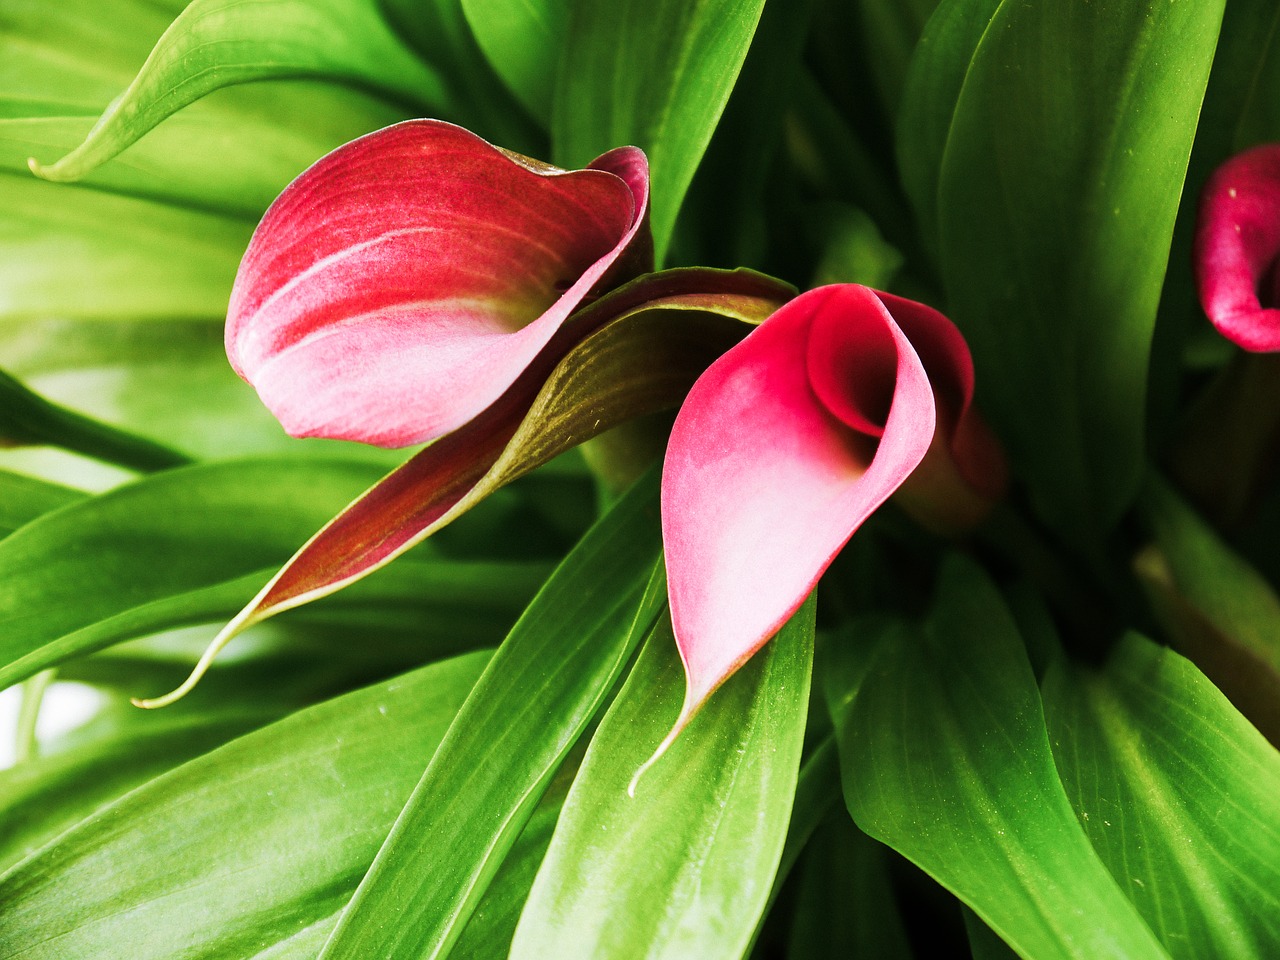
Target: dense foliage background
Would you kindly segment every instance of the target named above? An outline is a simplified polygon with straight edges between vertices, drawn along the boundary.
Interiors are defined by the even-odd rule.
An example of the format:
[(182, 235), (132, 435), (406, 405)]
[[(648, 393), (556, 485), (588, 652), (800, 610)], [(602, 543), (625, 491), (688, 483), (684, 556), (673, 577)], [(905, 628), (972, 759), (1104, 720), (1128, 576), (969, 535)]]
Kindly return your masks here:
[[(695, 957), (1256, 958), (1280, 954), (1280, 503), (1275, 487), (1280, 368), (1272, 356), (1243, 354), (1204, 321), (1192, 282), (1191, 243), (1200, 185), (1228, 156), (1280, 136), (1280, 9), (1260, 0), (311, 0), (5, 0), (0, 10), (0, 550), (0, 685), (23, 688), (17, 762), (0, 774), (0, 958)], [(678, 715), (685, 684), (667, 613), (652, 440), (670, 417), (572, 451), (501, 489), (386, 569), (238, 636), (186, 699), (154, 712), (128, 704), (178, 686), (210, 639), (321, 526), (408, 455), (337, 441), (289, 439), (225, 362), (221, 331), (236, 267), (265, 208), (308, 164), (353, 138), (409, 117), (442, 117), (504, 147), (573, 169), (623, 143), (643, 147), (652, 166), (652, 228), (659, 266), (752, 267), (798, 288), (858, 282), (935, 305), (958, 324), (975, 354), (978, 403), (1008, 452), (1012, 489), (978, 529), (950, 538), (922, 529), (891, 503), (864, 525), (784, 630), (725, 685), (629, 795), (627, 786)], [(96, 712), (74, 731), (37, 736), (41, 697), (66, 682), (91, 687)], [(550, 419), (534, 422), (535, 441), (570, 446)]]

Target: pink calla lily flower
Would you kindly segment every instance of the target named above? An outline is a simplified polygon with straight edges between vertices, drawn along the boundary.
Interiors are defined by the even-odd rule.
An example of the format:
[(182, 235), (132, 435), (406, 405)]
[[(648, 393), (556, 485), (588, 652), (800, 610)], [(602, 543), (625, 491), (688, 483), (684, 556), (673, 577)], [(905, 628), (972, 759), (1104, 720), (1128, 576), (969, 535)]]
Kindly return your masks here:
[(667, 450), (662, 485), (662, 519), (673, 624), (687, 679), (686, 700), (673, 737), (712, 692), (769, 639), (797, 609), (852, 534), (896, 490), (907, 496), (904, 507), (936, 525), (974, 523), (1003, 491), (1007, 473), (998, 444), (972, 408), (973, 368), (966, 342), (948, 318), (926, 306), (855, 284), (816, 288), (785, 305), (708, 369), (690, 392), (677, 417)]
[(1203, 309), (1220, 333), (1244, 349), (1256, 352), (1280, 352), (1280, 272), (1276, 266), (1280, 253), (1280, 145), (1272, 144), (1252, 148), (1228, 160), (1211, 175), (1201, 195), (1193, 255), (1196, 279)]
[(433, 440), (468, 422), (499, 398), (540, 353), (561, 353), (582, 335), (563, 332), (570, 314), (591, 298), (654, 267), (648, 224), (648, 165), (642, 151), (626, 146), (606, 153), (584, 170), (565, 171), (498, 148), (460, 127), (434, 120), (412, 120), (369, 134), (326, 155), (294, 181), (272, 205), (254, 234), (235, 281), (225, 330), (230, 362), (292, 435), (337, 438), (395, 447)]

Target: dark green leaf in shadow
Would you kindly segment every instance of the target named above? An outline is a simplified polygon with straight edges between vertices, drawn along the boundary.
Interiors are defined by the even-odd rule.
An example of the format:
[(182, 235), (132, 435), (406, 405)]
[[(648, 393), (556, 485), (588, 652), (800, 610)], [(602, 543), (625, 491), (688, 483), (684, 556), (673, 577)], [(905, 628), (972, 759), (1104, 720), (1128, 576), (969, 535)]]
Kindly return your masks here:
[(189, 458), (177, 451), (53, 403), (33, 392), (16, 379), (0, 370), (0, 445), (52, 445), (136, 470), (157, 470), (189, 463)]
[(883, 846), (859, 831), (842, 809), (825, 819), (803, 856), (788, 945), (787, 960), (836, 960), (840, 958), (865, 957), (881, 960), (911, 960), (912, 954), (894, 895)]
[(626, 683), (594, 737), (520, 921), (510, 955), (517, 960), (563, 956), (566, 943), (583, 955), (619, 958), (741, 957), (765, 908), (779, 863), (795, 793), (806, 716), (813, 651), (814, 603), (811, 599), (767, 646), (725, 684), (656, 764), (644, 773), (630, 796), (627, 786), (667, 733), (684, 695), (683, 671), (667, 616), (657, 624)]
[(654, 573), (659, 544), (656, 471), (651, 471), (595, 525), (550, 578), (501, 647), (463, 707), (320, 956), (327, 960), (389, 956), (442, 957), (452, 946), (561, 763), (603, 701), (665, 601), (665, 578)]
[(1005, 2), (991, 20), (964, 80), (946, 146), (939, 187), (940, 256), (952, 314), (973, 347), (982, 409), (990, 415), (1045, 521), (1084, 551), (1093, 552), (1136, 493), (1144, 461), (1146, 379), (1153, 327), (1184, 177), (1223, 9), (1223, 0), (1178, 4), (1155, 0), (1113, 0), (1084, 4), (1069, 0), (1034, 3)]
[(31, 166), (41, 176), (51, 180), (75, 180), (123, 150), (167, 117), (220, 87), (257, 80), (306, 77), (334, 78), (368, 86), (436, 113), (448, 111), (443, 86), (436, 74), (403, 45), (383, 19), (375, 0), (309, 0), (194, 0), (167, 30), (127, 90), (112, 102), (80, 147), (53, 164)]
[(845, 800), (858, 826), (917, 864), (967, 904), (1023, 956), (1042, 958), (1168, 960), (1165, 952), (1103, 866), (1077, 822), (1054, 767), (1035, 680), (1014, 625), (993, 585), (979, 569), (955, 556), (944, 566), (933, 613), (922, 628), (888, 621), (865, 621), (854, 642), (834, 647), (827, 693), (839, 740)]
[(1280, 745), (1280, 602), (1270, 584), (1226, 543), (1154, 473), (1149, 474), (1141, 496), (1142, 513), (1155, 541), (1135, 557), (1134, 568), (1160, 621), (1175, 646), (1198, 666), (1273, 743)]
[(425, 757), (431, 755), (488, 657), (482, 652), (438, 664), (300, 712), (193, 761), (121, 798), (0, 878), (0, 958), (67, 960), (125, 956), (138, 960), (172, 960), (193, 956), (293, 956), (289, 948), (314, 936), (346, 902), (412, 788)]
[(963, 918), (973, 960), (1017, 960), (1018, 955), (973, 912), (966, 907), (963, 910)]
[(961, 89), (979, 43), (1002, 0), (941, 0), (924, 28), (905, 77), (900, 111), (896, 128), (896, 151), (902, 184), (915, 209), (921, 235), (927, 249), (936, 256), (938, 248), (938, 189), (945, 150)]
[(891, 119), (897, 117), (911, 60), (927, 23), (938, 4), (938, 0), (858, 0), (855, 4), (857, 25), (862, 48), (868, 53), (869, 68), (884, 114)]
[(1121, 886), (1176, 960), (1211, 957), (1227, 960), (1273, 956), (1280, 952), (1280, 756), (1188, 660), (1135, 634), (1128, 635), (1100, 673), (1060, 663), (1049, 672), (1044, 685), (1045, 708), (1055, 755), (1067, 790), (1085, 831)]
[(619, 0), (605, 5), (577, 0), (571, 9), (566, 40), (560, 56), (552, 110), (552, 156), (557, 164), (573, 170), (612, 147), (632, 143), (648, 154), (652, 177), (652, 224), (657, 262), (661, 265), (682, 201), (740, 72), (764, 5), (762, 0), (713, 0), (692, 4), (684, 0)]

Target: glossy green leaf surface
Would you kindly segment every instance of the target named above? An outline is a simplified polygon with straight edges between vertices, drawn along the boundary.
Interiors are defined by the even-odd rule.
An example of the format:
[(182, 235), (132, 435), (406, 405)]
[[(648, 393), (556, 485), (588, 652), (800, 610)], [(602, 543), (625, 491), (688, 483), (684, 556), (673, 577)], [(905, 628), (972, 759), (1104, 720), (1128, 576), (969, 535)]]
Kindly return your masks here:
[(1258, 958), (1280, 952), (1280, 753), (1268, 744), (1188, 660), (1133, 633), (1125, 638), (1101, 673), (1058, 663), (1045, 678), (1044, 699), (1054, 753), (1076, 814), (1104, 862), (1174, 958)]
[(712, 0), (691, 4), (682, 0), (620, 0), (607, 4), (576, 0), (571, 8), (566, 39), (561, 53), (552, 110), (552, 155), (556, 163), (572, 170), (614, 146), (629, 144), (641, 147), (649, 157), (652, 179), (652, 223), (657, 261), (661, 265), (681, 203), (741, 70), (763, 7), (763, 0)]
[(932, 616), (921, 628), (885, 621), (866, 621), (854, 640), (835, 649), (827, 690), (839, 740), (845, 800), (858, 827), (910, 859), (955, 894), (1022, 955), (1038, 958), (1166, 960), (1167, 954), (1101, 863), (1076, 819), (1055, 769), (1036, 684), (1016, 629), (992, 583), (977, 568), (956, 558), (944, 566)]
[[(665, 601), (665, 578), (652, 576), (659, 547), (656, 473), (650, 472), (589, 531), (536, 596), (477, 684), (426, 770), (321, 956), (327, 960), (385, 955), (444, 956), (462, 931), (475, 906), (564, 758), (600, 705)], [(450, 851), (446, 859), (417, 856), (423, 850)]]
[(11, 372), (47, 400), (81, 413), (89, 411), (108, 423), (202, 459), (221, 459), (264, 453), (317, 454), (321, 456), (365, 459), (391, 466), (405, 457), (403, 453), (335, 441), (290, 439), (250, 387), (238, 378), (226, 360), (222, 321), (177, 324), (147, 321), (52, 321), (0, 324), (0, 350)]
[(511, 956), (517, 960), (559, 957), (569, 942), (584, 955), (621, 958), (741, 957), (773, 886), (794, 798), (807, 709), (815, 603), (810, 600), (761, 652), (724, 685), (669, 749), (636, 783), (634, 797), (628, 794), (629, 783), (670, 729), (684, 696), (683, 669), (667, 617), (659, 621), (621, 692), (595, 735), (517, 929)]
[(444, 90), (437, 76), (402, 44), (382, 18), (377, 2), (352, 3), (330, 0), (195, 0), (168, 29), (129, 88), (108, 108), (80, 147), (52, 165), (35, 167), (41, 176), (55, 180), (73, 180), (120, 152), (167, 117), (215, 89), (237, 83), (278, 78), (315, 77), (340, 79), (381, 89), (404, 100), (439, 112), (444, 106)]
[(148, 724), (130, 728), (119, 736), (51, 756), (32, 759), (0, 773), (0, 874), (7, 870), (30, 853), (129, 790), (186, 761), (278, 716), (278, 711), (266, 707), (253, 711), (235, 707), (202, 715), (152, 716)]
[[(483, 652), (441, 663), (300, 712), (181, 767), (117, 801), (0, 878), (0, 958), (76, 960), (118, 955), (126, 943), (129, 957), (145, 960), (201, 955), (228, 956), (292, 955), (286, 946), (314, 926), (326, 924), (347, 899), (384, 838), (427, 757), (432, 753), (488, 657)], [(226, 831), (233, 824), (236, 840), (228, 843)]]
[(1113, 524), (1137, 491), (1142, 467), (1146, 375), (1153, 327), (1183, 181), (1223, 9), (1223, 0), (1172, 4), (1159, 0), (1050, 0), (1034, 4), (1004, 2), (994, 15), (974, 56), (958, 98), (938, 186), (941, 261), (953, 317), (972, 346), (980, 386), (978, 401), (1002, 434), (1016, 473), (1029, 482), (1040, 513), (1057, 531), (1089, 550)]

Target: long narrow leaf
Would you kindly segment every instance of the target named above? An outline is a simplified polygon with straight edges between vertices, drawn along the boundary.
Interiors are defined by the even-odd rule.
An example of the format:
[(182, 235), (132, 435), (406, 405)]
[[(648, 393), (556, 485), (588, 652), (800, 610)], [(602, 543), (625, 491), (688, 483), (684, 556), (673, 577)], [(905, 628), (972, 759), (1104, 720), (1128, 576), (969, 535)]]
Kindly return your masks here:
[(439, 664), (301, 712), (199, 758), (123, 797), (0, 878), (0, 958), (84, 960), (123, 955), (140, 960), (176, 960), (194, 955), (250, 956), (332, 921), (377, 850), (421, 768), (447, 728), (488, 656), (481, 652)]
[(443, 957), (459, 935), (561, 762), (597, 710), (665, 601), (665, 578), (652, 576), (659, 547), (656, 474), (650, 472), (591, 530), (548, 581), (500, 649), (454, 722), (322, 953), (324, 960), (362, 960), (370, 956)]
[(683, 670), (666, 617), (655, 629), (622, 691), (595, 735), (521, 919), (510, 956), (518, 960), (561, 957), (570, 942), (582, 955), (616, 958), (738, 958), (746, 948), (768, 900), (782, 852), (795, 791), (807, 709), (815, 604), (810, 600), (767, 647), (715, 695), (664, 756), (640, 778), (632, 798), (627, 785), (666, 734), (683, 698)]

